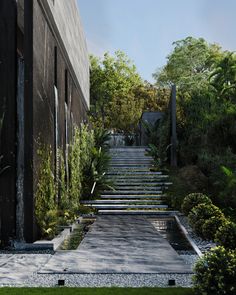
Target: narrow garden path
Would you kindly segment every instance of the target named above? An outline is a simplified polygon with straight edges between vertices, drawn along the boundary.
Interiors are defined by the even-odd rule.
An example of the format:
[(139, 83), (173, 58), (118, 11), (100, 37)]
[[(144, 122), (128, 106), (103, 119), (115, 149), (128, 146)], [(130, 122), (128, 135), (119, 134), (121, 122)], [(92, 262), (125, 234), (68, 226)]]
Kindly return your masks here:
[(168, 176), (158, 172), (150, 172), (151, 158), (145, 156), (145, 148), (118, 148), (111, 150), (112, 159), (108, 177), (114, 180), (115, 190), (107, 191), (102, 194), (99, 200), (84, 202), (89, 206), (94, 207), (98, 209), (98, 218), (76, 251), (58, 251), (40, 271), (41, 274), (52, 273), (133, 273), (192, 273), (191, 269), (170, 245), (157, 231), (148, 219), (149, 216), (156, 215), (170, 214), (167, 207), (163, 202), (163, 189), (170, 184), (167, 182)]

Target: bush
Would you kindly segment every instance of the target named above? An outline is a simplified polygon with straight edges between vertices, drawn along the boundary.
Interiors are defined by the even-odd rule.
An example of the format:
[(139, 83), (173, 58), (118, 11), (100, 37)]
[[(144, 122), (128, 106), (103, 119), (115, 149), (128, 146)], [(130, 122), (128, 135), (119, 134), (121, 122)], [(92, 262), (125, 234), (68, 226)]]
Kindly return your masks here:
[(52, 151), (50, 145), (49, 147), (40, 145), (39, 149), (36, 151), (39, 157), (41, 162), (39, 167), (37, 189), (35, 199), (35, 214), (38, 226), (40, 230), (43, 237), (49, 237), (53, 236), (56, 230), (57, 220), (56, 212), (57, 208), (57, 205), (55, 201), (56, 195), (56, 191), (54, 179), (54, 175), (52, 169)]
[(218, 219), (223, 219), (224, 217), (224, 215), (220, 209), (214, 205), (210, 204), (199, 204), (191, 210), (188, 216), (188, 219), (190, 224), (196, 233), (198, 235), (204, 238), (203, 231), (203, 226), (206, 221), (212, 217), (214, 217)]
[(185, 215), (188, 215), (191, 210), (196, 206), (200, 204), (207, 204), (211, 205), (212, 203), (209, 197), (201, 193), (191, 193), (185, 197), (181, 207), (182, 211)]
[(194, 289), (197, 295), (221, 295), (225, 294), (230, 295), (236, 295), (236, 251), (228, 250), (223, 247), (217, 247), (212, 250), (199, 259), (195, 266), (195, 274), (193, 278), (194, 285)]
[(213, 241), (215, 238), (216, 233), (219, 228), (220, 227), (226, 222), (226, 218), (224, 217), (220, 218), (216, 216), (214, 216), (207, 220), (206, 220), (202, 227), (202, 231), (203, 237), (205, 240), (209, 240)]
[(229, 221), (225, 223), (217, 230), (215, 237), (215, 242), (221, 246), (224, 246), (225, 248), (232, 249), (236, 249), (236, 224), (230, 221)]

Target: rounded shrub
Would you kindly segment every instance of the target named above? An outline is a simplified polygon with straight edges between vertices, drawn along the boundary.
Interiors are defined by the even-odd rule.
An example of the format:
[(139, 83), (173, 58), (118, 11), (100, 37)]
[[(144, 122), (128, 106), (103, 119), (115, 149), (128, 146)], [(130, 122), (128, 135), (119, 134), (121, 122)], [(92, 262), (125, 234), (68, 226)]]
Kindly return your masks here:
[(188, 218), (189, 222), (196, 234), (204, 238), (203, 231), (203, 226), (206, 221), (213, 217), (220, 219), (222, 219), (224, 218), (224, 214), (222, 212), (219, 208), (212, 204), (199, 204), (191, 210), (188, 216)]
[(215, 242), (219, 245), (226, 247), (224, 248), (232, 249), (236, 249), (236, 224), (230, 221), (228, 221), (226, 222), (220, 226), (216, 233), (215, 238)]
[(205, 240), (209, 240), (213, 241), (215, 238), (216, 233), (220, 226), (221, 227), (225, 222), (226, 224), (226, 219), (225, 217), (219, 218), (218, 216), (214, 216), (209, 219), (206, 220), (202, 227), (202, 233), (203, 237)]
[(189, 194), (184, 198), (181, 209), (182, 209), (182, 212), (186, 215), (188, 215), (191, 210), (196, 206), (200, 204), (212, 204), (211, 199), (207, 196), (201, 193), (192, 193), (190, 194)]
[(196, 295), (236, 295), (236, 251), (232, 250), (227, 250), (223, 247), (217, 247), (212, 250), (199, 259), (195, 266), (195, 274), (193, 278), (194, 288)]

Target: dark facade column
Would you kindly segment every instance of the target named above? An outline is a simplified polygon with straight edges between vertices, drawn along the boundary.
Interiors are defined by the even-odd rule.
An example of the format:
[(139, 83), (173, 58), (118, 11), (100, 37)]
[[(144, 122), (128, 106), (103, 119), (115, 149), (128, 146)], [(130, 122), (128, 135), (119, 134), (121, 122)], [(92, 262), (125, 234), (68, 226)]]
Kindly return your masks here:
[(17, 21), (16, 1), (12, 0), (1, 0), (0, 3), (0, 155), (1, 159), (0, 164), (0, 171), (5, 168), (3, 172), (0, 175), (0, 231), (1, 235), (0, 240), (6, 242), (10, 239), (15, 237), (16, 223), (15, 214), (16, 200), (15, 202), (16, 192), (16, 80), (17, 66), (16, 43)]
[(35, 238), (35, 233), (34, 226), (35, 228), (34, 215), (34, 205), (33, 182), (33, 2), (35, 1), (29, 0), (24, 0), (24, 48), (25, 70), (25, 100), (24, 104), (25, 124), (25, 140), (24, 144), (25, 148), (25, 152), (24, 159), (25, 157), (24, 178), (24, 223), (25, 221), (24, 230), (24, 237), (26, 242), (33, 242)]
[(176, 122), (176, 86), (174, 85), (172, 86), (171, 97), (171, 106), (170, 104), (171, 110), (171, 166), (173, 167), (177, 167), (177, 141)]

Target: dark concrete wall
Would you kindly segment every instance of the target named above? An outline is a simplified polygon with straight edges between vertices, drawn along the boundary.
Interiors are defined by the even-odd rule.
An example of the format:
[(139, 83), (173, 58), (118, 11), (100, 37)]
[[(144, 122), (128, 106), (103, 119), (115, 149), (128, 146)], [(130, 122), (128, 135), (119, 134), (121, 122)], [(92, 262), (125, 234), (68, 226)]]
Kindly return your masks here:
[[(55, 97), (54, 88), (55, 82), (58, 90), (58, 146), (66, 150), (65, 122), (67, 116), (69, 140), (71, 140), (73, 123), (79, 125), (82, 121), (87, 120), (87, 112), (89, 104), (89, 61), (82, 29), (75, 0), (66, 1), (62, 0), (55, 1), (47, 0), (21, 0), (17, 2), (13, 0), (0, 0), (0, 121), (4, 116), (3, 125), (0, 131), (0, 154), (4, 156), (0, 166), (10, 166), (0, 177), (0, 240), (7, 240), (17, 238), (16, 225), (16, 180), (18, 143), (17, 138), (18, 127), (17, 122), (21, 121), (17, 112), (17, 53), (24, 64), (24, 90), (23, 103), (24, 123), (22, 128), (24, 136), (24, 153), (23, 186), (24, 212), (19, 215), (24, 226), (23, 236), (26, 242), (32, 242), (38, 238), (38, 234), (34, 212), (34, 199), (37, 187), (40, 162), (37, 152), (40, 143), (52, 146), (53, 156), (55, 160)], [(57, 61), (55, 64), (55, 47), (57, 52)], [(65, 101), (67, 105), (67, 115), (65, 111)]]
[(15, 144), (16, 140), (16, 3), (12, 0), (1, 0), (0, 3), (0, 153), (3, 157), (0, 163), (0, 169), (7, 166), (10, 166), (5, 172), (0, 175), (0, 240), (4, 240), (15, 237), (15, 204), (16, 160), (16, 148)]
[[(65, 149), (66, 145), (65, 134), (65, 101), (67, 104), (67, 113), (69, 132), (71, 135), (73, 126), (72, 117), (75, 124), (79, 125), (82, 121), (87, 119), (86, 112), (88, 108), (84, 95), (73, 74), (74, 70), (66, 57), (65, 47), (62, 46), (60, 42), (61, 38), (57, 36), (50, 18), (48, 18), (41, 1), (33, 1), (31, 19), (28, 20), (28, 25), (32, 20), (32, 30), (28, 28), (28, 37), (25, 35), (25, 40), (32, 37), (32, 42), (26, 43), (33, 45), (25, 57), (27, 63), (33, 65), (31, 70), (30, 67), (26, 68), (26, 76), (28, 75), (27, 85), (31, 85), (26, 96), (26, 107), (29, 114), (26, 123), (26, 138), (28, 149), (25, 154), (27, 171), (25, 178), (25, 237), (28, 242), (34, 241), (37, 237), (37, 230), (36, 221), (34, 215), (34, 198), (37, 190), (38, 176), (40, 161), (37, 152), (41, 145), (51, 146), (52, 150), (52, 161), (55, 165), (56, 161), (55, 128), (55, 116), (56, 114), (54, 85), (56, 84), (58, 92), (58, 147)], [(31, 4), (25, 10), (26, 20), (27, 18), (26, 11)], [(57, 172), (54, 166), (53, 171)], [(32, 75), (29, 74), (32, 70)]]

